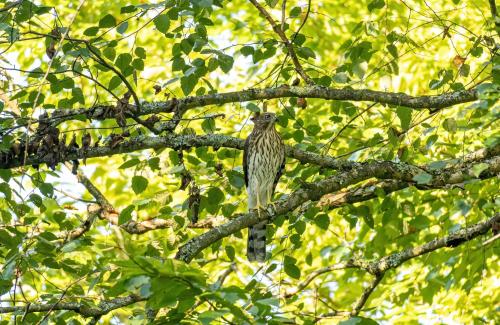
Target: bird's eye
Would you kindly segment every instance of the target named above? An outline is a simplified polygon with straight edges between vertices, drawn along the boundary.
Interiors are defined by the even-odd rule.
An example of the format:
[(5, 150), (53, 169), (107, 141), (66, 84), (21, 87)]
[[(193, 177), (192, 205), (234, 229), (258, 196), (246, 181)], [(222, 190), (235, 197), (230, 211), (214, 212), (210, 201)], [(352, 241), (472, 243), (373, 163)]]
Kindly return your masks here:
[(271, 115), (270, 114), (266, 114), (265, 117), (266, 119), (270, 119), (271, 117)]

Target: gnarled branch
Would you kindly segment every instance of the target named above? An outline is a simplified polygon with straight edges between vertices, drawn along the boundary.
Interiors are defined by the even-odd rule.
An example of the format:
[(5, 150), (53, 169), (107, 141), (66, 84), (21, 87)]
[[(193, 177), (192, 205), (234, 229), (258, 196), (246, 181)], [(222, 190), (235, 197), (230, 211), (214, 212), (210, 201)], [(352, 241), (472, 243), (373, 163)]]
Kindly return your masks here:
[(45, 312), (59, 310), (66, 310), (73, 311), (85, 317), (96, 317), (104, 315), (113, 310), (127, 306), (138, 302), (148, 300), (146, 298), (133, 294), (128, 296), (115, 298), (108, 300), (103, 300), (96, 306), (89, 306), (88, 304), (79, 302), (58, 302), (54, 304), (49, 303), (39, 304), (32, 303), (25, 306), (16, 306), (0, 307), (0, 314), (5, 313), (22, 312), (26, 313), (41, 312)]
[[(400, 180), (412, 183), (415, 176), (422, 173), (422, 169), (402, 163), (384, 162), (376, 162), (372, 163), (365, 163), (356, 168), (327, 178), (309, 185), (307, 189), (299, 189), (285, 198), (275, 202), (274, 207), (270, 205), (263, 212), (252, 211), (246, 214), (242, 214), (229, 222), (214, 228), (197, 237), (190, 240), (177, 251), (176, 258), (188, 263), (202, 250), (221, 239), (259, 222), (266, 220), (271, 221), (278, 216), (291, 211), (308, 201), (318, 201), (323, 195), (338, 191), (346, 187), (371, 178)], [(430, 180), (425, 185), (425, 189), (439, 188), (477, 178), (471, 169), (471, 165), (464, 164), (458, 168), (446, 168), (429, 172)], [(483, 161), (489, 166), (478, 176), (482, 179), (494, 177), (500, 173), (500, 155)]]
[[(282, 86), (273, 88), (252, 89), (222, 93), (210, 94), (199, 96), (191, 96), (183, 98), (156, 102), (141, 102), (141, 111), (136, 113), (134, 107), (129, 105), (127, 114), (132, 114), (136, 117), (152, 114), (175, 112), (179, 117), (190, 109), (212, 105), (220, 105), (230, 103), (238, 103), (250, 101), (292, 97), (311, 98), (318, 98), (328, 100), (364, 101), (403, 106), (417, 110), (428, 109), (432, 112), (448, 107), (477, 100), (478, 96), (476, 89), (458, 91), (437, 95), (412, 96), (404, 93), (395, 93), (365, 89), (335, 88), (320, 86), (307, 86), (303, 87), (293, 86)], [(112, 105), (99, 105), (91, 108), (73, 109), (59, 109), (50, 116), (51, 125), (56, 125), (69, 120), (80, 120), (84, 117), (90, 120), (101, 120), (114, 118)], [(29, 124), (19, 124), (16, 128), (28, 125)], [(38, 120), (30, 120), (30, 124), (36, 123)], [(0, 129), (0, 133), (7, 131), (8, 129)]]
[(358, 258), (350, 260), (346, 262), (324, 267), (310, 273), (305, 280), (300, 283), (294, 288), (287, 290), (284, 297), (289, 298), (295, 295), (307, 287), (314, 279), (323, 274), (342, 269), (353, 268), (361, 269), (374, 275), (378, 275), (383, 274), (390, 269), (396, 268), (405, 262), (409, 260), (434, 251), (446, 247), (456, 247), (479, 236), (484, 234), (491, 228), (493, 224), (500, 221), (500, 213), (497, 213), (496, 215), (486, 220), (470, 226), (461, 229), (444, 237), (437, 238), (420, 246), (411, 247), (401, 251), (393, 253), (378, 259), (372, 260), (366, 260)]

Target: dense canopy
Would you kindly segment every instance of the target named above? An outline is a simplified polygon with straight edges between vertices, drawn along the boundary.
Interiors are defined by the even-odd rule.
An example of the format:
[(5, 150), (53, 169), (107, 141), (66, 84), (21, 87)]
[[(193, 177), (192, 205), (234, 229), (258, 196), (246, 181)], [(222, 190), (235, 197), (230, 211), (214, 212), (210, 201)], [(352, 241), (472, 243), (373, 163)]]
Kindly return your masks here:
[[(498, 268), (500, 144), (499, 109), (500, 68), (499, 45), (500, 17), (494, 0), (464, 1), (459, 0), (343, 1), (291, 0), (41, 1), (0, 1), (0, 323), (54, 324), (218, 324), (332, 324), (421, 323), (494, 324), (498, 319)], [(286, 165), (271, 205), (262, 211), (248, 210), (242, 163), (243, 142), (252, 129), (251, 116), (267, 110), (278, 115), (277, 129), (286, 143)], [(246, 257), (246, 228), (268, 219), (268, 256), (264, 263), (249, 262)]]

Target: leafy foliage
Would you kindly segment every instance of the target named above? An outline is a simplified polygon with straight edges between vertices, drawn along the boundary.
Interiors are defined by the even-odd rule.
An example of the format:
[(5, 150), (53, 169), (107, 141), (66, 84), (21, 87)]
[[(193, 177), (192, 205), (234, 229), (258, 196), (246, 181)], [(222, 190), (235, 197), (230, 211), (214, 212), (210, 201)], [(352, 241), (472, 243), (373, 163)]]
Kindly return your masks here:
[[(258, 1), (289, 40), (289, 45), (274, 33), (269, 23), (249, 1), (200, 0), (134, 1), (87, 1), (82, 4), (57, 0), (38, 2), (4, 0), (0, 9), (0, 138), (0, 165), (15, 158), (27, 166), (0, 170), (0, 325), (18, 320), (28, 323), (85, 323), (83, 311), (113, 306), (117, 298), (136, 297), (134, 303), (119, 305), (96, 318), (102, 323), (202, 323), (326, 323), (354, 324), (435, 322), (492, 323), (496, 322), (498, 243), (482, 244), (491, 233), (455, 247), (437, 250), (390, 270), (355, 314), (351, 312), (373, 279), (360, 269), (346, 268), (315, 274), (320, 270), (362, 257), (368, 261), (420, 245), (498, 214), (498, 177), (482, 177), (491, 165), (483, 160), (472, 161), (466, 181), (429, 190), (436, 171), (459, 166), (466, 154), (481, 148), (499, 148), (498, 105), (500, 79), (498, 38), (488, 1), (326, 1)], [(385, 160), (427, 167), (391, 195), (370, 179), (279, 216), (268, 227), (269, 260), (261, 266), (247, 262), (245, 256), (246, 235), (241, 230), (208, 246), (189, 265), (174, 258), (180, 247), (215, 224), (223, 224), (246, 212), (246, 193), (240, 151), (233, 146), (194, 146), (183, 143), (146, 150), (137, 145), (141, 140), (176, 134), (204, 138), (223, 134), (243, 138), (252, 130), (247, 120), (265, 106), (278, 114), (277, 128), (287, 145), (297, 149), (353, 161)], [(285, 96), (264, 103), (243, 98), (219, 105), (194, 105), (196, 97), (253, 88), (304, 87), (300, 69), (318, 86), (347, 89), (367, 89), (421, 96), (476, 89), (478, 101), (422, 111), (399, 105)], [(286, 171), (277, 188), (276, 198), (286, 199), (294, 191), (341, 172), (287, 158)], [(52, 308), (44, 312), (2, 311), (6, 306), (50, 305), (69, 302), (82, 304), (80, 311)], [(164, 108), (159, 114), (134, 115), (190, 95), (193, 106)], [(116, 150), (113, 156), (92, 155), (80, 162), (73, 156), (106, 146)], [(25, 163), (28, 156), (44, 157), (43, 164)], [(61, 157), (60, 147), (70, 149), (71, 158)], [(90, 119), (78, 109), (82, 108), (100, 118)], [(89, 177), (73, 176), (72, 167)], [(285, 294), (295, 287), (301, 289), (292, 295)], [(124, 142), (134, 150), (121, 150)], [(317, 275), (300, 287), (311, 274)], [(30, 149), (30, 141), (40, 145)]]

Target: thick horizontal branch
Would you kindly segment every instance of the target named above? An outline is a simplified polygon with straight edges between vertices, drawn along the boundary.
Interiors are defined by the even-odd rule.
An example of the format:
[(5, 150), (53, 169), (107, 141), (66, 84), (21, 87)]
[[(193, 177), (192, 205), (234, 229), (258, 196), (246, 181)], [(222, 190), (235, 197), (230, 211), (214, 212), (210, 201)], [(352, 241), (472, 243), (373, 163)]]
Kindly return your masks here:
[[(192, 108), (202, 107), (212, 105), (220, 105), (228, 103), (233, 103), (291, 97), (314, 98), (329, 100), (367, 101), (385, 104), (397, 105), (415, 109), (427, 109), (436, 110), (452, 106), (463, 103), (474, 101), (478, 99), (477, 92), (473, 90), (458, 91), (434, 96), (412, 96), (402, 93), (394, 93), (364, 89), (357, 89), (345, 88), (339, 89), (320, 86), (308, 86), (304, 87), (290, 86), (282, 86), (274, 88), (252, 89), (232, 92), (212, 94), (171, 100), (160, 102), (146, 102), (141, 104), (141, 115), (169, 112), (173, 112), (175, 110), (186, 111)], [(98, 108), (90, 110), (82, 110), (78, 113), (87, 115), (90, 118), (98, 118), (103, 112)], [(72, 110), (65, 113), (76, 113)], [(64, 115), (64, 111), (58, 114)]]
[(338, 270), (350, 268), (355, 268), (364, 270), (376, 276), (384, 273), (390, 269), (396, 268), (405, 262), (409, 260), (445, 247), (456, 247), (462, 244), (488, 232), (492, 227), (493, 224), (500, 221), (500, 213), (499, 213), (487, 220), (461, 229), (444, 237), (437, 238), (420, 246), (408, 248), (399, 252), (396, 252), (375, 260), (365, 260), (358, 258), (350, 260), (346, 262), (324, 267), (309, 273), (305, 280), (292, 289), (287, 290), (285, 297), (289, 298), (305, 289), (314, 279), (323, 274)]
[(18, 312), (26, 313), (41, 312), (46, 312), (58, 310), (68, 310), (73, 311), (85, 317), (94, 317), (104, 315), (113, 310), (121, 308), (138, 302), (148, 300), (137, 295), (128, 295), (130, 296), (120, 297), (108, 300), (103, 300), (96, 306), (89, 306), (88, 304), (79, 302), (60, 302), (53, 304), (48, 303), (46, 304), (29, 304), (25, 306), (18, 306), (0, 307), (0, 314)]
[[(77, 149), (65, 148), (66, 152), (58, 153), (59, 162), (63, 162), (80, 159), (99, 157), (105, 157), (113, 155), (133, 152), (148, 149), (157, 149), (170, 148), (177, 149), (187, 149), (193, 147), (204, 147), (209, 146), (215, 148), (232, 148), (242, 150), (244, 146), (244, 140), (229, 136), (217, 134), (199, 135), (186, 135), (168, 134), (164, 136), (158, 137), (139, 136), (121, 140), (123, 142), (113, 143), (108, 143), (101, 146), (84, 149)], [(344, 170), (353, 168), (359, 165), (359, 163), (334, 158), (330, 156), (323, 155), (287, 146), (286, 151), (287, 156), (296, 159), (304, 164), (309, 163), (323, 167), (328, 168)], [(49, 163), (53, 160), (53, 155), (41, 156), (35, 153), (30, 153), (25, 161), (23, 149), (20, 155), (0, 154), (0, 169), (8, 169), (22, 166), (37, 165), (44, 163)], [(483, 149), (472, 154), (471, 157), (465, 157), (465, 161), (473, 159), (478, 160), (498, 155), (500, 152), (500, 145), (487, 149)]]
[[(403, 106), (414, 109), (428, 109), (433, 112), (462, 103), (471, 102), (478, 99), (477, 91), (473, 89), (453, 92), (437, 95), (412, 96), (404, 93), (395, 93), (365, 89), (339, 88), (332, 88), (320, 86), (310, 86), (302, 87), (285, 85), (281, 87), (245, 90), (188, 97), (156, 102), (142, 102), (140, 112), (136, 113), (134, 107), (130, 104), (127, 113), (137, 117), (145, 115), (161, 113), (176, 113), (181, 116), (190, 109), (208, 106), (251, 101), (293, 97), (310, 98), (318, 98), (328, 100), (364, 101)], [(85, 118), (93, 120), (115, 119), (114, 105), (99, 105), (91, 108), (73, 109), (57, 109), (50, 117), (52, 126), (64, 121)]]
[[(415, 176), (420, 174), (424, 171), (417, 167), (402, 163), (384, 162), (363, 163), (351, 170), (346, 171), (309, 185), (292, 193), (285, 198), (275, 202), (274, 206), (270, 205), (265, 210), (258, 213), (254, 211), (239, 216), (227, 223), (216, 227), (199, 236), (192, 239), (179, 249), (175, 258), (189, 262), (202, 250), (221, 239), (264, 220), (272, 221), (276, 216), (288, 213), (308, 201), (316, 201), (326, 194), (335, 192), (354, 184), (371, 178), (399, 180), (412, 183)], [(429, 176), (431, 177), (424, 188), (441, 188), (445, 186), (460, 183), (476, 177), (471, 169), (472, 165), (463, 165), (459, 168), (447, 168), (433, 171)], [(490, 178), (500, 174), (500, 155), (483, 161), (488, 167), (480, 173), (479, 178)]]
[[(60, 155), (62, 158), (59, 162), (88, 158), (99, 157), (103, 157), (149, 149), (161, 149), (165, 148), (182, 149), (187, 149), (193, 147), (204, 147), (209, 146), (215, 148), (232, 148), (242, 150), (244, 146), (244, 140), (230, 136), (214, 134), (202, 135), (186, 135), (169, 134), (159, 137), (138, 136), (125, 140), (118, 144), (106, 144), (102, 146), (75, 150), (67, 149), (67, 152)], [(287, 146), (286, 151), (287, 155), (298, 160), (302, 163), (309, 163), (329, 168), (338, 169), (349, 169), (358, 164), (350, 161), (335, 159), (331, 157), (310, 152)], [(30, 154), (24, 163), (24, 155), (12, 156), (0, 155), (0, 169), (8, 169), (22, 166), (37, 165), (49, 162), (53, 159), (51, 155), (47, 156), (42, 156), (35, 154)]]

